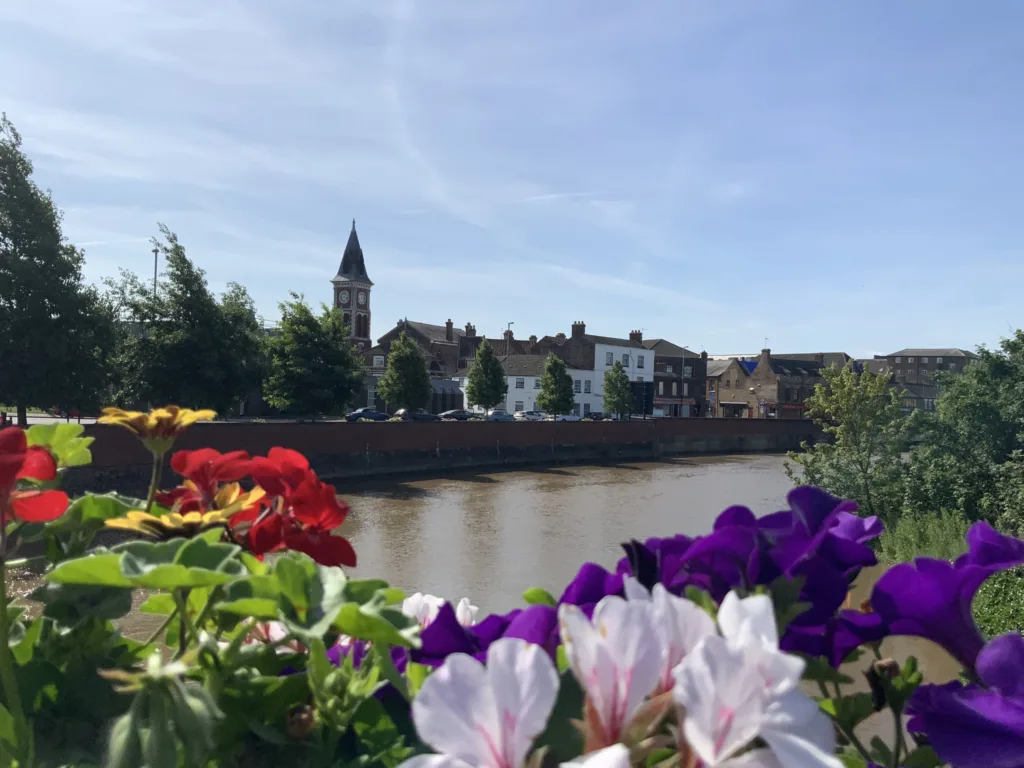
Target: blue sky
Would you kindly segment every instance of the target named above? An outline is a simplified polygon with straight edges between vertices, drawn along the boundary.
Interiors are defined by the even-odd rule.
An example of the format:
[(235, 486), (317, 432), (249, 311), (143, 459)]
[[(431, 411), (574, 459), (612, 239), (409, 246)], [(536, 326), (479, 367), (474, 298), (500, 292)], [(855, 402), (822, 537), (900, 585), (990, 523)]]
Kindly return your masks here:
[(448, 317), (493, 336), (514, 320), (517, 337), (565, 331), (579, 318), (596, 334), (625, 335), (634, 328), (712, 353), (749, 352), (768, 342), (777, 351), (843, 350), (862, 356), (910, 346), (989, 346), (1024, 322), (1024, 106), (1023, 5), (1015, 0), (959, 1), (617, 0), (292, 0), (160, 0), (41, 0), (0, 3), (0, 106), (21, 130), (40, 179), (65, 211), (65, 234), (85, 248), (92, 281), (126, 267), (147, 275), (153, 268), (147, 240), (162, 221), (177, 232), (216, 290), (232, 279), (245, 284), (269, 320), (290, 289), (325, 302), (354, 216), (373, 281), (373, 335), (383, 334), (401, 317), (442, 324)]

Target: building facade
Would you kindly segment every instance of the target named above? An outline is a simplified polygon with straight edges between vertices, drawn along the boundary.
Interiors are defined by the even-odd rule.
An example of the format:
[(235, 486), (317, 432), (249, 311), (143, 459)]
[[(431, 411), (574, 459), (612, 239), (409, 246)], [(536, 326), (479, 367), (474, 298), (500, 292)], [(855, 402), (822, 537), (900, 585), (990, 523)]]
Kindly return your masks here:
[(372, 346), (371, 337), (371, 308), (370, 295), (373, 284), (368, 275), (363, 254), (353, 218), (352, 227), (337, 274), (331, 281), (333, 285), (333, 302), (335, 307), (342, 310), (345, 324), (349, 329), (350, 337), (360, 350), (365, 350)]
[(708, 401), (707, 416), (725, 418), (756, 418), (758, 406), (758, 400), (750, 385), (750, 374), (755, 366), (749, 362), (742, 362), (734, 357), (730, 359), (709, 359), (707, 363), (706, 388)]
[(809, 360), (778, 357), (771, 355), (770, 349), (763, 349), (754, 370), (750, 373), (748, 390), (757, 400), (756, 418), (804, 418), (807, 398), (813, 393), (816, 385), (823, 382), (821, 371), (824, 365), (816, 360)]
[[(642, 340), (643, 346), (655, 353), (654, 366), (654, 416), (682, 418), (701, 416), (707, 409), (706, 384), (707, 380), (707, 353), (698, 354), (663, 339)], [(634, 332), (636, 338), (641, 338), (640, 332)]]

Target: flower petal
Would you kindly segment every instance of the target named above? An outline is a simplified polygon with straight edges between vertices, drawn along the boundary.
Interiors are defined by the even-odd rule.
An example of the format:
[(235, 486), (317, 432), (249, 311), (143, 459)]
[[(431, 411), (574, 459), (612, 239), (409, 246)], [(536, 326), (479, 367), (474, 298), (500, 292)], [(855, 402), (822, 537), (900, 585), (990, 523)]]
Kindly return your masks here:
[(724, 637), (728, 640), (741, 644), (748, 641), (748, 635), (767, 647), (778, 648), (778, 637), (773, 605), (770, 597), (766, 595), (756, 595), (741, 599), (736, 592), (729, 592), (723, 600), (718, 612), (718, 622)]
[(652, 596), (652, 619), (655, 631), (660, 640), (662, 662), (660, 688), (666, 691), (672, 688), (672, 671), (688, 654), (693, 652), (704, 638), (716, 634), (715, 621), (701, 608), (691, 601), (671, 594), (662, 584), (656, 584)]
[(11, 507), (14, 517), (25, 522), (48, 522), (61, 517), (67, 509), (69, 502), (68, 496), (64, 492), (53, 490), (48, 491), (17, 491), (13, 492), (10, 499)]
[(489, 684), (488, 673), (481, 663), (464, 654), (454, 654), (446, 659), (443, 665), (427, 677), (412, 704), (413, 720), (420, 738), (437, 751), (473, 766), (498, 765), (500, 753), (498, 744), (499, 722), (493, 691)]
[(398, 768), (474, 768), (476, 767), (448, 755), (428, 754), (414, 756), (400, 763)]
[(43, 482), (53, 481), (57, 475), (57, 465), (55, 460), (48, 450), (40, 446), (32, 446), (27, 449), (24, 463), (17, 474), (17, 478), (28, 478)]
[(1012, 632), (991, 640), (978, 656), (977, 665), (978, 676), (986, 686), (995, 690), (1004, 696), (1017, 698), (1024, 702), (1024, 636), (1017, 632)]
[(558, 694), (559, 680), (556, 668), (547, 654), (537, 646), (518, 639), (504, 638), (492, 643), (487, 654), (487, 670), (490, 686), (494, 696), (501, 736), (500, 750), (507, 766), (520, 766), (531, 749), (534, 739), (542, 733), (553, 709)]
[(619, 597), (611, 596), (603, 599), (595, 609), (592, 623), (603, 641), (609, 657), (621, 676), (617, 680), (617, 716), (614, 727), (623, 727), (628, 724), (647, 696), (656, 688), (661, 676), (661, 648), (654, 630), (650, 604), (645, 602), (627, 601)]
[(586, 768), (627, 768), (631, 765), (629, 749), (624, 744), (617, 744), (595, 751), (583, 756), (575, 761), (561, 764), (562, 768), (570, 766), (586, 766)]

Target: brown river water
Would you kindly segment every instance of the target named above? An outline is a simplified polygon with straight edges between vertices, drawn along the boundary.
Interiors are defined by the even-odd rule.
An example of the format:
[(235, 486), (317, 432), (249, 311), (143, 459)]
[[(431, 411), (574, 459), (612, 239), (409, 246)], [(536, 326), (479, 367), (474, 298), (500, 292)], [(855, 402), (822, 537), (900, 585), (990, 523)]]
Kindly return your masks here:
[[(791, 483), (783, 471), (783, 456), (706, 457), (606, 466), (543, 467), (505, 472), (462, 473), (439, 479), (385, 480), (340, 484), (338, 490), (352, 510), (342, 530), (355, 547), (360, 562), (354, 576), (383, 578), (408, 592), (423, 591), (456, 601), (465, 595), (486, 614), (522, 605), (521, 593), (531, 586), (542, 586), (557, 596), (585, 560), (612, 567), (623, 554), (618, 544), (631, 538), (708, 533), (717, 514), (731, 504), (744, 504), (760, 515), (783, 508)], [(885, 642), (882, 653), (902, 661), (909, 653), (917, 656), (926, 680), (940, 683), (953, 678), (959, 669), (942, 650), (925, 641), (897, 637)], [(134, 612), (123, 621), (123, 630), (134, 636), (146, 636), (160, 621)], [(867, 596), (880, 568), (864, 572), (852, 595), (854, 606)], [(864, 736), (892, 737), (891, 720), (869, 721)], [(23, 595), (38, 579), (26, 573), (14, 590)], [(866, 690), (860, 670), (847, 670), (859, 690)]]

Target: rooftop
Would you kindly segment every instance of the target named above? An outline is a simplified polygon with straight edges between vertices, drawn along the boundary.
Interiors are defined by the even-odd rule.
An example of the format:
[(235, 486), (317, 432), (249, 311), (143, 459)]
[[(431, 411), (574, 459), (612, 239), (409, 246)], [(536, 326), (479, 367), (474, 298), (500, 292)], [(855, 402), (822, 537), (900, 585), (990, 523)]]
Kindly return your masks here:
[(655, 338), (653, 339), (645, 339), (642, 343), (644, 347), (664, 356), (679, 357), (699, 357), (700, 355), (686, 348), (674, 344), (664, 339)]
[(957, 348), (907, 348), (889, 354), (885, 357), (904, 356), (914, 356), (955, 357), (959, 357), (977, 360), (981, 358), (975, 353), (970, 351)]
[(346, 245), (338, 272), (334, 279), (336, 281), (351, 281), (362, 282), (373, 285), (367, 273), (363, 254), (355, 227), (355, 220), (353, 219), (351, 231)]

